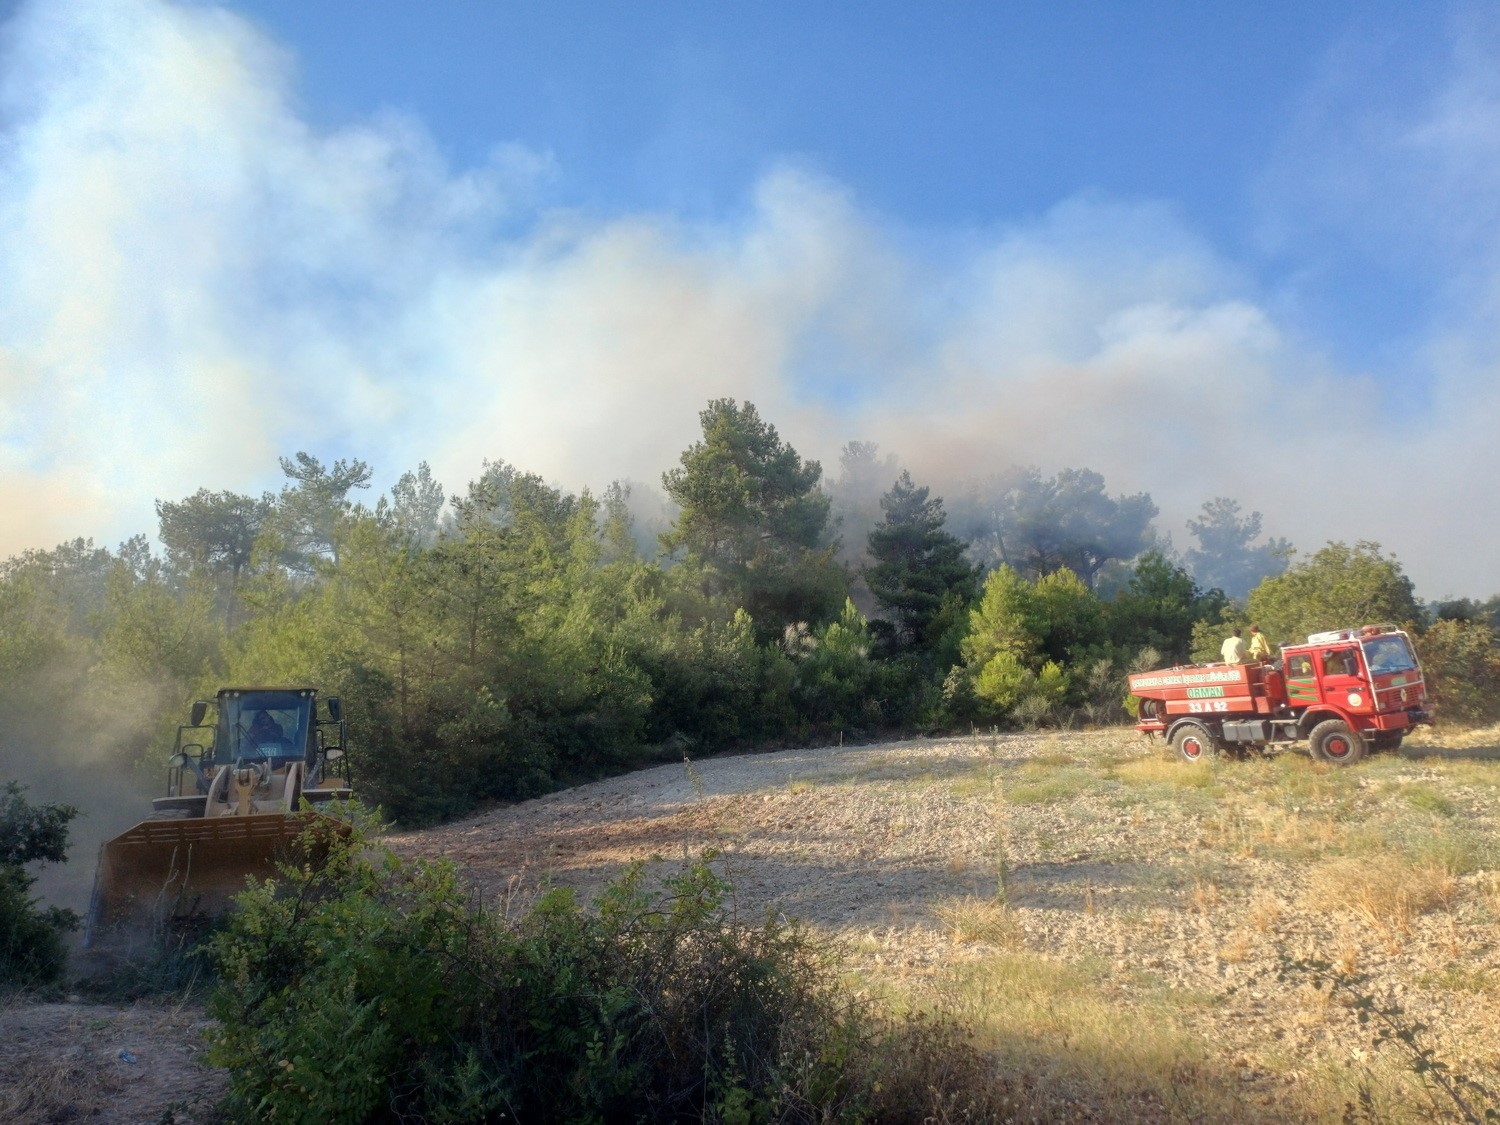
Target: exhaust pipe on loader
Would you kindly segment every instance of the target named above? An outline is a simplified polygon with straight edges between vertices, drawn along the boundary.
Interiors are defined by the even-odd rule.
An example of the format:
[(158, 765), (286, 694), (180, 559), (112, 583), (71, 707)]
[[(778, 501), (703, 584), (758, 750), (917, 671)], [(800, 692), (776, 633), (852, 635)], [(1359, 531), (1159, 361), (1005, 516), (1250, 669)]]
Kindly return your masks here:
[(215, 723), (204, 724), (209, 702), (195, 702), (190, 723), (180, 727), (169, 766), (167, 794), (154, 800), (153, 816), (102, 845), (83, 942), (85, 949), (104, 939), (151, 934), (164, 924), (213, 918), (227, 910), (249, 877), (270, 877), (278, 862), (316, 860), (298, 841), (308, 826), (328, 816), (317, 809), (352, 796), (345, 754), (345, 730), (338, 698), (326, 700), (327, 718), (319, 718), (315, 688), (229, 688), (218, 692)]

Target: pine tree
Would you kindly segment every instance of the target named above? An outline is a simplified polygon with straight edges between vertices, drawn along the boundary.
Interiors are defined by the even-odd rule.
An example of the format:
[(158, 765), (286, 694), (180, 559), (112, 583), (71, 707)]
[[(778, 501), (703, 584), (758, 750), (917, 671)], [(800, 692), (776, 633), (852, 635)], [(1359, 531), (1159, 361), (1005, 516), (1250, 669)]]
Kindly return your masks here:
[(798, 621), (820, 623), (836, 615), (847, 593), (847, 577), (834, 560), (836, 544), (829, 542), (829, 499), (819, 487), (822, 471), (818, 461), (805, 461), (750, 404), (717, 398), (700, 415), (704, 437), (681, 455), (681, 467), (663, 474), (664, 489), (681, 510), (673, 528), (659, 538), (667, 552), (681, 550), (704, 571), (710, 592), (749, 612), (763, 640), (780, 634), (785, 624)]
[(876, 563), (863, 572), (873, 595), (892, 616), (899, 645), (929, 648), (939, 639), (931, 634), (946, 599), (951, 602), (955, 595), (967, 603), (977, 592), (978, 569), (964, 559), (966, 544), (943, 529), (946, 519), (941, 498), (929, 498), (929, 488), (916, 486), (905, 470), (879, 502), (886, 518), (868, 535), (869, 550)]

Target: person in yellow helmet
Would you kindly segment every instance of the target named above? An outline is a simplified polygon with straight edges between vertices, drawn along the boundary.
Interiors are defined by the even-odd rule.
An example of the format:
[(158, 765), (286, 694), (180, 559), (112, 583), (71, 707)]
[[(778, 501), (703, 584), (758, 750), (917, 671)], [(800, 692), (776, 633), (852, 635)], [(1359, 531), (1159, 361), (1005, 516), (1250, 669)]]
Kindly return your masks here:
[(1261, 631), (1258, 625), (1252, 624), (1249, 629), (1251, 635), (1248, 652), (1249, 660), (1267, 662), (1271, 661), (1274, 655), (1273, 648), (1266, 637)]

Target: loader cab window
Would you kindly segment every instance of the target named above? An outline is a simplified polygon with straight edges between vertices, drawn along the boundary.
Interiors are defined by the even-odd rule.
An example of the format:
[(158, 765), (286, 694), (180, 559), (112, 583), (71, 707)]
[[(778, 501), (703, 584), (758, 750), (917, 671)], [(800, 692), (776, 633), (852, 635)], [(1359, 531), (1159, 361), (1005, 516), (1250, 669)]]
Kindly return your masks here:
[(304, 758), (308, 742), (307, 736), (313, 697), (296, 692), (241, 692), (221, 701), (219, 736), (216, 740), (215, 760), (222, 765), (243, 759), (269, 759), (276, 766)]

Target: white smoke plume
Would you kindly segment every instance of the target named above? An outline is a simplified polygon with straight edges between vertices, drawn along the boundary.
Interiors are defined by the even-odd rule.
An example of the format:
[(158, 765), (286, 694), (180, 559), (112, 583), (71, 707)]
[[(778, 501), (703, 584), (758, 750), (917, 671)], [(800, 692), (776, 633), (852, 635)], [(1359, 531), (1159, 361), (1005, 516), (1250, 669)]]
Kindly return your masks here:
[[(1347, 367), (1285, 314), (1291, 290), (1270, 288), (1194, 232), (1169, 204), (1079, 195), (1038, 216), (965, 233), (907, 230), (812, 169), (780, 164), (748, 187), (744, 216), (690, 224), (667, 214), (579, 215), (546, 206), (549, 156), (500, 142), (483, 168), (448, 168), (419, 121), (389, 115), (331, 130), (311, 126), (297, 108), (294, 59), (231, 10), (150, 0), (33, 0), (5, 25), (0, 64), (0, 555), (82, 534), (108, 540), (155, 527), (151, 503), (206, 487), (255, 492), (277, 484), (276, 455), (297, 449), (369, 459), (389, 478), (425, 458), (452, 493), (497, 457), (575, 488), (621, 478), (653, 481), (697, 435), (697, 413), (712, 396), (751, 399), (799, 450), (833, 470), (843, 441), (876, 439), (939, 491), (1014, 462), (1095, 467), (1118, 492), (1150, 491), (1175, 535), (1206, 498), (1225, 494), (1265, 513), (1267, 530), (1313, 550), (1328, 538), (1376, 538), (1402, 558), (1424, 595), (1489, 594), (1500, 588), (1500, 522), (1491, 482), (1500, 477), (1500, 402), (1491, 314), (1500, 288), (1500, 239), (1493, 224), (1463, 222), (1463, 284), (1442, 288), (1421, 338), (1402, 343), (1425, 392), (1418, 412), (1390, 399), (1383, 381)], [(1295, 243), (1301, 223), (1328, 226), (1349, 192), (1428, 194), (1407, 210), (1443, 244), (1446, 192), (1496, 198), (1463, 178), (1473, 160), (1492, 170), (1500, 132), (1493, 35), (1460, 22), (1444, 80), (1383, 118), (1350, 123), (1323, 86), (1310, 92), (1304, 130), (1344, 130), (1336, 175), (1309, 173), (1311, 144), (1293, 128), (1265, 183), (1268, 224)], [(1296, 185), (1317, 180), (1318, 204), (1304, 206)], [(1411, 174), (1423, 164), (1444, 170), (1431, 184)]]

